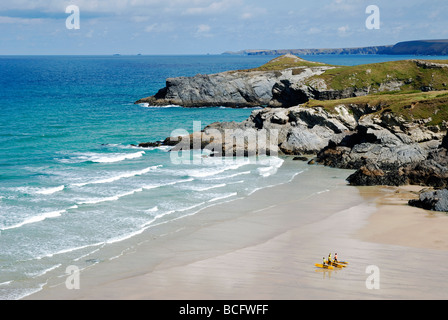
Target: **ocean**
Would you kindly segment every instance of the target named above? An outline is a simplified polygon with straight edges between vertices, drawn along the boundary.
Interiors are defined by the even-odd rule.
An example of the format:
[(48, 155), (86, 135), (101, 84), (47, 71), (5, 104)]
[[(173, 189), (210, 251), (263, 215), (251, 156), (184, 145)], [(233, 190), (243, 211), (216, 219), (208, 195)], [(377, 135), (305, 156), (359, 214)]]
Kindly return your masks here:
[[(200, 151), (194, 153), (191, 163), (174, 163), (168, 147), (140, 148), (134, 146), (138, 143), (165, 139), (177, 128), (191, 132), (198, 124), (202, 127), (216, 121), (241, 121), (247, 118), (254, 109), (234, 109), (221, 107), (188, 109), (177, 106), (158, 107), (133, 104), (136, 100), (154, 94), (164, 86), (166, 78), (257, 67), (273, 58), (268, 56), (243, 56), (205, 55), (201, 56), (0, 56), (0, 299), (19, 299), (39, 290), (51, 279), (63, 275), (67, 266), (75, 265), (81, 268), (101, 262), (97, 257), (113, 260), (115, 254), (103, 249), (115, 243), (120, 243), (159, 225), (195, 214), (207, 207), (245, 197), (260, 189), (287, 182), (307, 169), (303, 166), (284, 166), (285, 159), (281, 157), (213, 158)], [(413, 58), (406, 56), (345, 56), (324, 55), (303, 57), (310, 60), (347, 65)], [(324, 192), (332, 186), (322, 185), (309, 192)], [(102, 250), (111, 256), (101, 256)]]

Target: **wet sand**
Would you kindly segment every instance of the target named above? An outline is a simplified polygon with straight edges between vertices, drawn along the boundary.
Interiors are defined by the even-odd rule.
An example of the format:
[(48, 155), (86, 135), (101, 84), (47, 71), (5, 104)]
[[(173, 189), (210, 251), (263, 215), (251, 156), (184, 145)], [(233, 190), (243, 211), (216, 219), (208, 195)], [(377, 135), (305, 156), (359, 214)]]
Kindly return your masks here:
[[(415, 196), (416, 187), (391, 188), (377, 187), (350, 187), (339, 176), (336, 187), (327, 192), (319, 192), (306, 196), (300, 192), (308, 187), (305, 181), (312, 181), (319, 171), (332, 169), (313, 166), (306, 173), (285, 184), (257, 191), (247, 198), (233, 201), (208, 208), (195, 215), (140, 235), (132, 248), (123, 246), (123, 253), (116, 259), (104, 261), (80, 272), (80, 290), (68, 290), (62, 281), (51, 283), (26, 299), (204, 299), (272, 299), (448, 299), (448, 282), (445, 277), (448, 260), (448, 216), (443, 213), (433, 213), (405, 205), (408, 198)], [(337, 252), (340, 259), (349, 261), (349, 266), (340, 270), (327, 271), (314, 267), (329, 253)], [(376, 279), (379, 289), (369, 289), (371, 265), (377, 268)], [(333, 173), (329, 172), (316, 183), (325, 183)]]

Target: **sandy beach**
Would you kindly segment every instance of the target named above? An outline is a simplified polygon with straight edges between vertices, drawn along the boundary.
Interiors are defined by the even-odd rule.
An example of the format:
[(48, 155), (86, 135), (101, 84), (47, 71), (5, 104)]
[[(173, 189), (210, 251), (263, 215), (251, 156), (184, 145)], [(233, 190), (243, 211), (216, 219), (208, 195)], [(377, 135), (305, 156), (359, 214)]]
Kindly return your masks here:
[[(448, 281), (445, 277), (448, 245), (448, 216), (444, 213), (435, 213), (407, 206), (407, 202), (421, 187), (352, 187), (345, 184), (346, 171), (310, 165), (309, 170), (288, 183), (257, 191), (245, 199), (239, 199), (205, 209), (199, 213), (144, 233), (132, 240), (136, 243), (130, 248), (121, 243), (110, 249), (117, 250), (117, 246), (123, 246), (123, 251), (117, 258), (101, 262), (80, 272), (80, 289), (67, 290), (64, 277), (48, 283), (44, 288), (26, 299), (220, 299), (284, 299), (288, 300), (305, 299), (448, 299)], [(302, 181), (313, 181), (323, 184), (332, 177), (338, 187), (303, 198), (299, 191), (308, 188)], [(338, 253), (340, 259), (349, 261), (348, 267), (338, 270), (325, 270), (314, 267), (329, 253)], [(377, 269), (377, 289), (368, 286), (371, 266)]]

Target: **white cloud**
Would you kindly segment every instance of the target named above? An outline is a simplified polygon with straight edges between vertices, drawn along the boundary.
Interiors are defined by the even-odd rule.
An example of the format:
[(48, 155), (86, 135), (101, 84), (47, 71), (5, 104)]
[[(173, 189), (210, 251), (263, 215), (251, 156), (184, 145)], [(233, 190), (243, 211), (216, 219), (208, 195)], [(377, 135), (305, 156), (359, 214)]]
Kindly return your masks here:
[(316, 27), (312, 27), (307, 30), (307, 34), (311, 35), (318, 34), (322, 32), (321, 29), (320, 29)]
[(26, 25), (33, 24), (39, 24), (43, 22), (44, 20), (45, 19), (35, 18), (21, 18), (4, 16), (0, 16), (0, 24), (28, 24)]
[(224, 0), (220, 1), (214, 1), (206, 6), (194, 7), (187, 8), (184, 12), (184, 14), (189, 15), (202, 15), (221, 14), (231, 9), (236, 11), (236, 7), (241, 5), (242, 2), (239, 0)]
[(364, 12), (367, 5), (364, 5), (363, 1), (355, 0), (334, 0), (324, 7), (324, 11), (328, 12), (332, 12), (336, 13), (341, 14), (346, 17), (349, 16), (355, 16), (362, 15)]
[(211, 29), (211, 27), (210, 26), (205, 24), (202, 24), (198, 26), (197, 31), (199, 33), (209, 32)]
[(148, 26), (144, 29), (146, 33), (147, 32), (152, 32), (156, 30), (157, 30), (157, 28), (158, 24), (156, 23), (153, 24)]
[(209, 25), (205, 24), (201, 24), (197, 26), (196, 31), (194, 35), (197, 38), (208, 38), (213, 37), (213, 34), (211, 32), (210, 34), (211, 28)]
[(241, 18), (245, 20), (250, 19), (253, 17), (253, 14), (249, 12), (245, 12), (247, 13), (243, 13), (241, 16)]
[(256, 7), (247, 7), (241, 12), (243, 12), (240, 16), (240, 18), (244, 20), (255, 19), (255, 18), (264, 16), (267, 12), (266, 8)]
[(94, 35), (94, 30), (92, 29), (90, 29), (85, 36), (88, 38), (92, 38)]
[(137, 23), (144, 22), (145, 22), (151, 19), (149, 16), (145, 16), (137, 15), (136, 16), (132, 16), (131, 19), (132, 21)]
[(344, 25), (346, 26), (342, 26), (337, 29), (339, 35), (342, 36), (346, 36), (348, 33), (350, 29), (348, 25)]
[(119, 14), (133, 12), (138, 13), (141, 9), (167, 6), (166, 5), (166, 1), (160, 0), (75, 0), (77, 1), (69, 0), (17, 0), (13, 1), (4, 1), (0, 2), (0, 10), (32, 10), (44, 12), (50, 12), (55, 13), (59, 12), (63, 13), (65, 9), (68, 5), (75, 5), (79, 7), (81, 12), (114, 13)]
[(174, 26), (172, 24), (164, 23), (154, 23), (150, 25), (146, 27), (145, 27), (144, 31), (150, 33), (155, 33), (168, 32), (174, 30)]

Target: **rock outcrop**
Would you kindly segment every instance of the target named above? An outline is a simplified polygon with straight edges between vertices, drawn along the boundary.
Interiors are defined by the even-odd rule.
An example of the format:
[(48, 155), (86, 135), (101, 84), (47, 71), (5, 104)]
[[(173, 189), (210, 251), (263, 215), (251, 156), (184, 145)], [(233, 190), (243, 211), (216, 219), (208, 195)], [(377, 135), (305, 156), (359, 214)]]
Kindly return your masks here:
[(447, 150), (448, 150), (448, 135), (444, 137), (442, 141), (441, 148), (443, 148)]
[(265, 106), (282, 108), (296, 106), (310, 100), (332, 100), (363, 96), (374, 93), (407, 90), (415, 90), (430, 91), (447, 89), (448, 79), (448, 64), (430, 62), (423, 60), (405, 60), (350, 67), (342, 66), (333, 66), (320, 63), (307, 61), (289, 54), (274, 59), (261, 67), (248, 70), (231, 71), (207, 75), (198, 75), (191, 77), (167, 78), (165, 87), (159, 90), (155, 95), (134, 102), (158, 106), (165, 105), (179, 105), (185, 107), (212, 107), (216, 106), (235, 107), (246, 107)]
[[(278, 87), (290, 83), (301, 83), (307, 78), (321, 74), (332, 67), (319, 63), (312, 63), (291, 55), (286, 55), (274, 59), (264, 66), (249, 70), (231, 71), (207, 75), (198, 75), (190, 77), (167, 78), (165, 87), (159, 90), (155, 95), (138, 100), (134, 103), (146, 103), (157, 106), (170, 105), (179, 105), (185, 107), (212, 107), (216, 106), (233, 107), (247, 107), (266, 106), (270, 104), (274, 92), (278, 91)], [(293, 102), (288, 101), (288, 105), (296, 105), (309, 100), (306, 96), (293, 98)], [(278, 103), (274, 106), (282, 106), (282, 103)]]
[(139, 100), (135, 103), (146, 103), (157, 106), (162, 105), (179, 105), (185, 107), (211, 107), (215, 106), (236, 107), (251, 107), (267, 105), (272, 97), (272, 88), (282, 75), (274, 72), (256, 72), (250, 73), (238, 72), (227, 72), (223, 73), (210, 75), (197, 75), (193, 77), (188, 77), (168, 78), (166, 81), (166, 87), (158, 91), (156, 95)]
[[(347, 178), (348, 182), (353, 185), (389, 185), (393, 186), (406, 185), (410, 184), (415, 185), (429, 186), (437, 188), (448, 188), (448, 152), (443, 143), (437, 146), (435, 141), (428, 148), (421, 148), (427, 155), (421, 160), (410, 158), (406, 161), (385, 161), (367, 157), (363, 159), (358, 168), (351, 167), (358, 170)], [(338, 160), (333, 160), (334, 165), (339, 166)], [(446, 135), (443, 140), (448, 139)]]
[[(295, 158), (305, 160), (304, 155), (317, 155), (308, 163), (318, 163), (328, 166), (357, 170), (346, 179), (350, 184), (359, 186), (380, 185), (398, 186), (411, 184), (441, 188), (448, 188), (448, 150), (447, 146), (448, 136), (442, 130), (438, 131), (418, 121), (407, 122), (399, 117), (375, 112), (377, 108), (363, 105), (339, 105), (331, 112), (320, 107), (312, 108), (301, 106), (286, 108), (266, 108), (254, 110), (248, 119), (242, 122), (216, 122), (207, 126), (201, 131), (182, 137), (170, 137), (162, 141), (139, 144), (140, 147), (151, 147), (163, 145), (173, 146), (172, 151), (196, 149), (207, 149), (211, 151), (211, 156), (251, 156), (263, 154), (272, 155), (284, 154), (299, 156)], [(360, 117), (363, 112), (368, 112)]]
[[(210, 124), (201, 131), (182, 137), (170, 137), (162, 141), (143, 143), (139, 147), (151, 147), (163, 145), (173, 146), (172, 151), (196, 149), (209, 149), (212, 156), (248, 156), (264, 154), (273, 155), (282, 154), (300, 156), (296, 159), (307, 160), (310, 154), (316, 157), (309, 162), (340, 168), (357, 170), (346, 179), (353, 185), (389, 185), (396, 186), (410, 184), (442, 188), (448, 188), (448, 137), (447, 133), (448, 91), (393, 93), (364, 96), (373, 91), (395, 90), (404, 86), (408, 89), (420, 88), (427, 83), (431, 90), (442, 90), (444, 78), (448, 78), (447, 64), (413, 60), (387, 65), (375, 65), (379, 70), (371, 70), (374, 65), (337, 69), (331, 66), (311, 64), (299, 58), (288, 56), (275, 59), (269, 64), (258, 70), (231, 72), (213, 75), (171, 79), (167, 80), (167, 87), (145, 101), (152, 104), (180, 104), (186, 106), (223, 105), (235, 107), (240, 106), (268, 105), (269, 107), (253, 110), (249, 118), (242, 122), (218, 122)], [(387, 73), (384, 82), (376, 84), (375, 88), (362, 86), (369, 78), (355, 76), (355, 73), (345, 74), (354, 70), (359, 74), (382, 76), (385, 67), (396, 67), (394, 77)], [(411, 70), (418, 79), (414, 81), (404, 76), (395, 76), (404, 70)], [(361, 85), (341, 87), (348, 78)], [(333, 76), (329, 77), (326, 73), (330, 68)]]
[(409, 201), (409, 205), (429, 210), (445, 212), (448, 212), (448, 189), (442, 189), (440, 190), (431, 190), (433, 191), (424, 190), (419, 194), (419, 199), (411, 200)]

